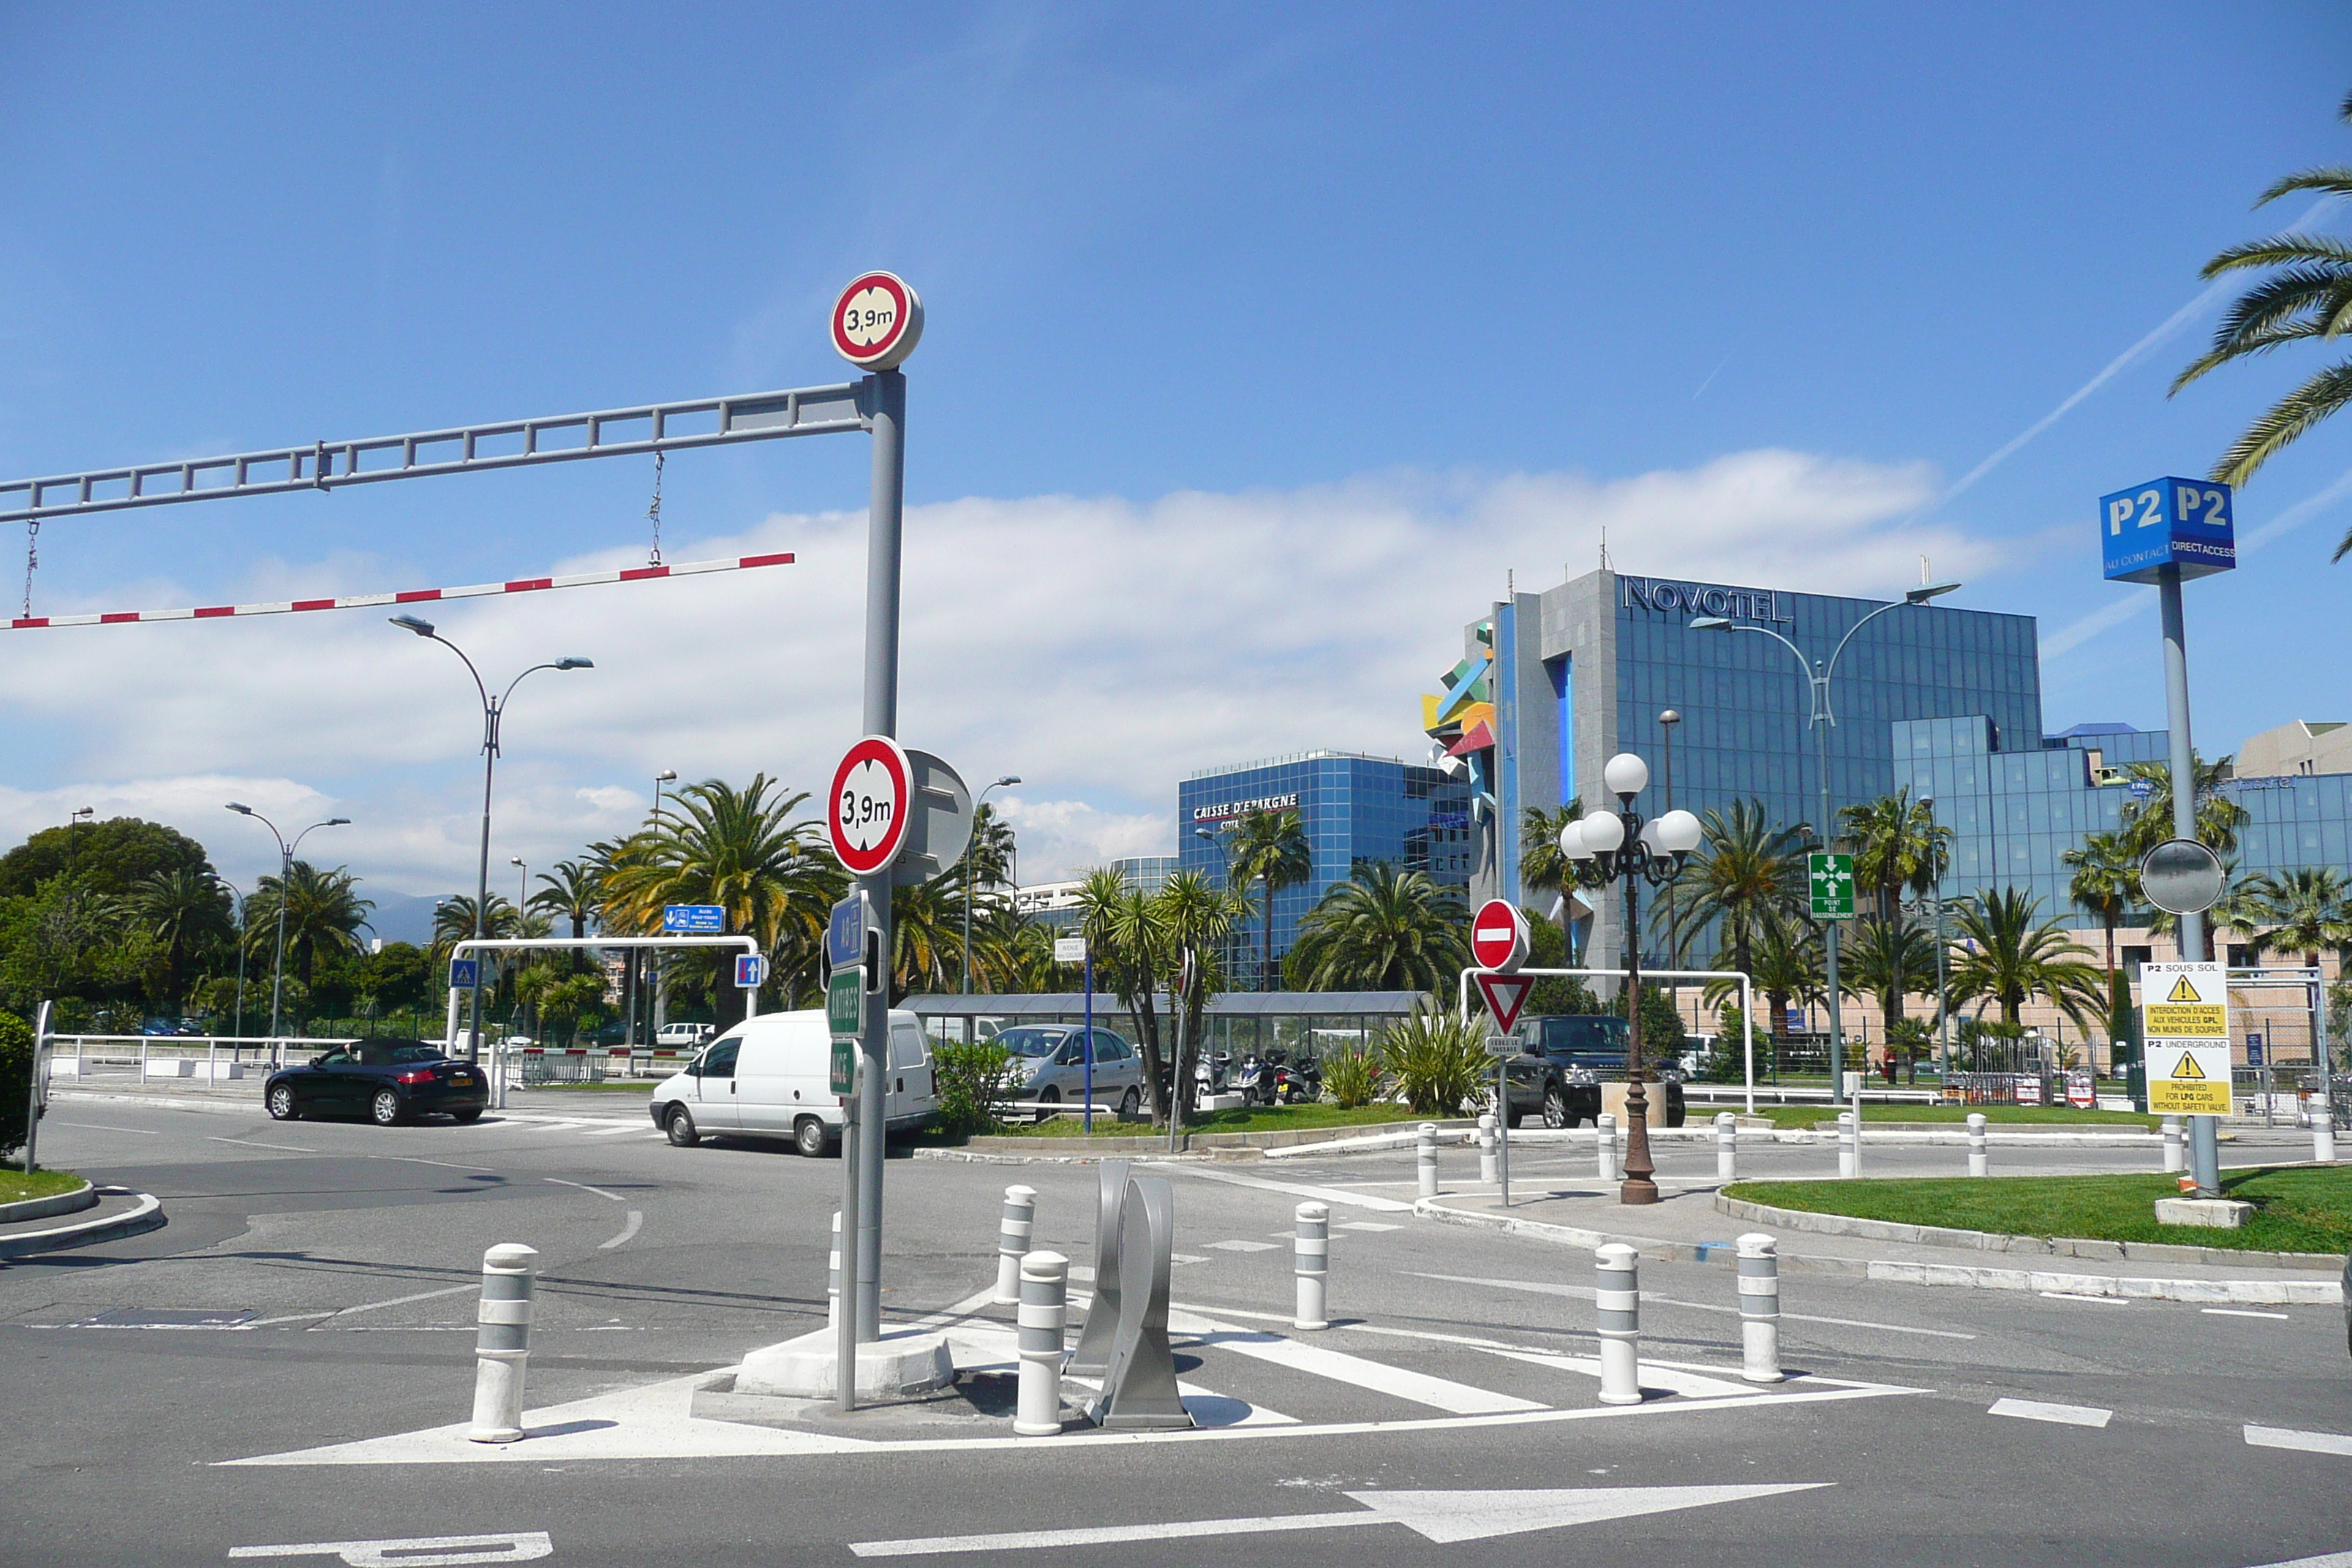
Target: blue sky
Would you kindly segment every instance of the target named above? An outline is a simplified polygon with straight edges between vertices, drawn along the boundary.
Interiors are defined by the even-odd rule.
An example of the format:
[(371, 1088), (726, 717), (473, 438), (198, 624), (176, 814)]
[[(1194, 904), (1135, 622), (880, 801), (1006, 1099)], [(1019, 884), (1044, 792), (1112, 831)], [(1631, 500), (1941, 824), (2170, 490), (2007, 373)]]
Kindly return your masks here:
[[(1176, 779), (1200, 766), (1324, 745), (1412, 753), (1420, 691), (1486, 596), (1590, 566), (1604, 523), (1621, 567), (1788, 586), (1885, 593), (1913, 580), (1922, 551), (1971, 584), (1958, 602), (2042, 617), (2048, 721), (2161, 721), (2153, 618), (2097, 576), (2094, 499), (2158, 472), (2195, 473), (2314, 357), (2227, 372), (2168, 402), (2163, 388), (2212, 328), (2214, 298), (1958, 495), (1951, 487), (2200, 297), (2206, 257), (2302, 214), (2248, 205), (2282, 172), (2352, 157), (2339, 5), (2011, 7), (901, 7), (870, 22), (796, 7), (18, 7), (0, 15), (13, 90), (0, 103), (0, 469), (13, 476), (845, 378), (823, 321), (842, 281), (887, 265), (923, 291), (929, 323), (911, 378), (907, 732), (982, 778), (1011, 771), (1031, 877), (1169, 845)], [(845, 437), (677, 458), (664, 481), (670, 559), (793, 547), (803, 563), (761, 580), (583, 590), (441, 617), (491, 668), (577, 650), (600, 668), (525, 687), (509, 738), (498, 851), (545, 862), (640, 812), (655, 769), (811, 784), (854, 731), (865, 444)], [(178, 821), (244, 877), (262, 862), (215, 797), (354, 816), (336, 852), (381, 888), (425, 893), (470, 880), (474, 724), (456, 662), (360, 613), (289, 623), (5, 634), (0, 831), (22, 833), (87, 802)], [(651, 465), (633, 460), (88, 518), (43, 531), (36, 609), (125, 608), (476, 581), (642, 558)], [(2333, 623), (2352, 568), (2326, 563), (2352, 516), (2346, 426), (2306, 438), (2242, 497), (2241, 536), (2289, 524), (2189, 601), (2199, 735), (2210, 752), (2289, 718), (2349, 718)], [(0, 534), (0, 588), (16, 584), (23, 536)]]

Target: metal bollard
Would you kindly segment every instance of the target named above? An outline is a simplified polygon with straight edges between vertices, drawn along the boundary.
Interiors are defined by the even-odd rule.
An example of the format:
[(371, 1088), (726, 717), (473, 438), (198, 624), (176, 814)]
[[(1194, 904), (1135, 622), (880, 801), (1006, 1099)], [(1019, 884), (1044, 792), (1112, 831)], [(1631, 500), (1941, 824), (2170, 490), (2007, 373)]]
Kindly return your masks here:
[(1000, 1225), (999, 1269), (994, 1300), (998, 1304), (1015, 1304), (1021, 1300), (1021, 1259), (1029, 1252), (1034, 1227), (1035, 1191), (1023, 1184), (1006, 1187)]
[(1493, 1185), (1498, 1183), (1496, 1122), (1493, 1113), (1484, 1113), (1479, 1118), (1476, 1136), (1480, 1153), (1480, 1182), (1482, 1185)]
[(520, 1426), (537, 1255), (536, 1249), (520, 1244), (499, 1244), (486, 1251), (478, 1320), (478, 1372), (470, 1439), (477, 1442), (509, 1443), (525, 1436)]
[(1714, 1119), (1717, 1152), (1717, 1177), (1719, 1182), (1729, 1183), (1737, 1179), (1737, 1117), (1731, 1112), (1720, 1112)]
[(2178, 1115), (2164, 1116), (2161, 1128), (2163, 1171), (2167, 1173), (2177, 1173), (2186, 1169), (2182, 1122)]
[(1327, 1315), (1327, 1289), (1328, 1242), (1328, 1207), (1320, 1202), (1307, 1202), (1296, 1206), (1295, 1261), (1297, 1305), (1294, 1327), (1300, 1330), (1322, 1330), (1329, 1326)]
[(1843, 1111), (1838, 1115), (1838, 1136), (1839, 1143), (1838, 1173), (1841, 1178), (1853, 1178), (1858, 1174), (1859, 1162), (1859, 1137), (1858, 1125), (1852, 1111)]
[(1602, 1184), (1619, 1181), (1616, 1160), (1615, 1118), (1611, 1114), (1601, 1113), (1596, 1119), (1596, 1171), (1598, 1179)]
[(1024, 1436), (1058, 1435), (1062, 1429), (1060, 1383), (1065, 1347), (1068, 1261), (1062, 1253), (1035, 1250), (1019, 1261), (1018, 1348), (1019, 1367), (1014, 1433)]
[(1418, 1192), (1421, 1198), (1433, 1198), (1438, 1195), (1437, 1131), (1435, 1124), (1425, 1122), (1418, 1126)]
[(1741, 1320), (1744, 1381), (1774, 1384), (1782, 1380), (1778, 1342), (1780, 1310), (1776, 1238), (1765, 1233), (1750, 1233), (1740, 1236), (1737, 1240), (1738, 1289)]
[(838, 1325), (841, 1296), (841, 1213), (837, 1210), (833, 1214), (831, 1247), (829, 1263), (827, 1325), (831, 1327)]
[(1970, 1113), (1967, 1119), (1969, 1142), (1968, 1173), (1972, 1178), (1989, 1175), (1989, 1160), (1986, 1124), (1988, 1120), (1982, 1113)]
[(1632, 1246), (1612, 1242), (1596, 1249), (1597, 1280), (1596, 1300), (1602, 1403), (1626, 1405), (1642, 1402), (1638, 1368), (1639, 1296), (1638, 1286), (1638, 1253)]

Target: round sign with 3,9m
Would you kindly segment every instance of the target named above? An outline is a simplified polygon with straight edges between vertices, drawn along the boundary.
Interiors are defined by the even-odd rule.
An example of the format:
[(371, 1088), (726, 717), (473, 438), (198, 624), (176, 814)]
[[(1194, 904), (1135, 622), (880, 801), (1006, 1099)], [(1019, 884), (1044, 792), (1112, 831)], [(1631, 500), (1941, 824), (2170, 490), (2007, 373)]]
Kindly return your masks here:
[(920, 338), (923, 322), (922, 304), (913, 289), (894, 274), (877, 271), (861, 276), (845, 288), (836, 302), (832, 327), (834, 345), (843, 357), (860, 368), (876, 371), (895, 368), (909, 355)]
[(889, 736), (866, 736), (851, 746), (836, 768), (828, 798), (827, 823), (831, 843), (842, 864), (856, 876), (871, 876), (886, 870), (896, 858), (904, 838), (910, 803), (910, 767), (905, 752)]

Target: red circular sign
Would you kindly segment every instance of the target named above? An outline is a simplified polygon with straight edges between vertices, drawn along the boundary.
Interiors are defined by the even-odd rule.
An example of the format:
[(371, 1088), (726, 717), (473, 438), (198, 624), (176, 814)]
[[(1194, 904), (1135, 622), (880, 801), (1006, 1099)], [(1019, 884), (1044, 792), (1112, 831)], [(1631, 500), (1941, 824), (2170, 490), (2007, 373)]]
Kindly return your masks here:
[(838, 353), (855, 365), (870, 370), (889, 370), (903, 362), (918, 344), (923, 326), (922, 304), (913, 289), (893, 273), (876, 271), (861, 276), (845, 289), (835, 302), (831, 329), (833, 343)]
[(911, 799), (910, 769), (905, 752), (888, 736), (866, 736), (849, 747), (833, 776), (826, 816), (830, 839), (837, 858), (854, 875), (869, 876), (884, 871), (893, 863), (903, 842)]
[(1507, 900), (1487, 900), (1477, 911), (1473, 921), (1472, 945), (1474, 956), (1480, 968), (1507, 973), (1517, 970), (1528, 952), (1529, 933), (1523, 912)]

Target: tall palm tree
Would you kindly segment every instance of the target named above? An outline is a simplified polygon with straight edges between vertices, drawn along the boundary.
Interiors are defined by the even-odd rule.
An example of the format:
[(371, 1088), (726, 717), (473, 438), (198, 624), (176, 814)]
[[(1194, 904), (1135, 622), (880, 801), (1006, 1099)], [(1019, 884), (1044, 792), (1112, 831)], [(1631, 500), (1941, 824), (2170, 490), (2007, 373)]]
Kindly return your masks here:
[(1544, 891), (1565, 893), (1572, 883), (1569, 862), (1559, 847), (1559, 835), (1571, 823), (1582, 817), (1580, 799), (1571, 799), (1555, 810), (1548, 811), (1538, 805), (1523, 809), (1520, 848), (1521, 884), (1530, 893)]
[(2344, 875), (2332, 866), (2305, 867), (2255, 878), (2248, 889), (2263, 927), (2253, 938), (2256, 952), (2285, 952), (2302, 956), (2305, 967), (2317, 969), (2322, 950), (2342, 951), (2352, 944), (2352, 909)]
[[(566, 859), (556, 862), (551, 871), (541, 873), (538, 879), (547, 886), (530, 898), (530, 907), (550, 916), (568, 919), (572, 940), (585, 940), (588, 924), (597, 916), (603, 897), (599, 882), (601, 872), (592, 862)], [(574, 949), (570, 967), (576, 973), (586, 967), (586, 952)]]
[[(1856, 881), (1872, 890), (1874, 911), (1856, 947), (1871, 949), (1872, 960), (1885, 966), (1872, 978), (1868, 988), (1880, 997), (1883, 1023), (1890, 1029), (1902, 1016), (1904, 999), (1911, 990), (1904, 966), (1915, 958), (1915, 947), (1900, 908), (1905, 887), (1922, 896), (1939, 884), (1948, 868), (1952, 830), (1938, 824), (1928, 803), (1911, 801), (1906, 786), (1876, 800), (1845, 807), (1841, 815), (1854, 857), (1853, 870)], [(1933, 967), (1933, 946), (1924, 949), (1925, 961)]]
[(1911, 976), (1924, 976), (1932, 984), (1936, 964), (1934, 937), (1927, 927), (1897, 911), (1892, 920), (1874, 919), (1863, 922), (1841, 956), (1841, 990), (1859, 999), (1866, 994), (1878, 999), (1884, 1028), (1891, 1034), (1903, 1016), (1906, 998), (1915, 991)]
[[(2231, 757), (2226, 755), (2210, 763), (2192, 754), (2194, 816), (2197, 839), (2220, 856), (2228, 857), (2237, 849), (2237, 830), (2251, 819), (2249, 812), (2221, 789), (2231, 774)], [(2173, 837), (2171, 772), (2167, 763), (2141, 763), (2129, 765), (2128, 777), (2149, 785), (2149, 794), (2125, 805), (2121, 836), (2136, 866), (2156, 845)]]
[(229, 940), (233, 933), (231, 900), (227, 890), (209, 867), (157, 871), (132, 887), (125, 901), (129, 914), (163, 945), (165, 972), (164, 1000), (168, 1010), (176, 1016), (184, 1008), (190, 962), (200, 952)]
[(1174, 1067), (1179, 1102), (1189, 1106), (1192, 1062), (1197, 1054), (1202, 1017), (1208, 999), (1225, 986), (1219, 954), (1230, 935), (1253, 910), (1246, 894), (1234, 886), (1216, 887), (1198, 872), (1179, 872), (1152, 895), (1170, 951), (1163, 974), (1171, 1018), (1181, 1022)]
[(2111, 988), (2116, 968), (2116, 933), (2129, 913), (2137, 889), (2137, 863), (2120, 833), (2103, 831), (2087, 834), (2080, 846), (2062, 853), (2061, 862), (2070, 868), (2069, 896), (2072, 902), (2100, 920), (2105, 931), (2106, 973)]
[(944, 877), (934, 882), (892, 889), (890, 921), (893, 952), (891, 1005), (896, 1006), (908, 994), (953, 992), (960, 978), (965, 893), (956, 879)]
[[(1751, 992), (1766, 998), (1769, 1016), (1769, 1033), (1778, 1040), (1787, 1038), (1787, 1016), (1791, 1004), (1814, 1005), (1825, 1000), (1823, 939), (1819, 926), (1808, 921), (1773, 910), (1758, 922), (1751, 940)], [(1709, 981), (1703, 994), (1709, 1007), (1738, 994), (1736, 980)], [(1729, 948), (1717, 954), (1716, 968), (1737, 969), (1738, 962)]]
[(295, 962), (297, 977), (306, 988), (310, 984), (318, 959), (326, 954), (356, 952), (373, 902), (356, 895), (356, 877), (341, 867), (324, 872), (299, 859), (292, 862), (289, 878), (261, 877), (249, 900), (249, 942), (265, 952), (275, 947), (281, 900), (285, 914), (285, 952)]
[(1465, 906), (1422, 871), (1402, 871), (1383, 862), (1360, 867), (1349, 880), (1333, 886), (1303, 920), (1291, 960), (1295, 984), (1307, 990), (1434, 990), (1452, 985), (1469, 960)]
[(1163, 1064), (1156, 997), (1166, 962), (1168, 939), (1163, 911), (1150, 896), (1128, 887), (1118, 871), (1101, 868), (1086, 876), (1079, 893), (1080, 929), (1093, 954), (1097, 984), (1107, 984), (1129, 1009), (1146, 1070), (1146, 1089), (1155, 1125), (1165, 1126), (1170, 1110), (1162, 1091)]
[(1702, 816), (1703, 847), (1675, 879), (1678, 896), (1675, 921), (1679, 938), (1685, 942), (1719, 922), (1721, 942), (1734, 953), (1737, 969), (1753, 974), (1754, 940), (1763, 921), (1774, 915), (1801, 916), (1808, 906), (1804, 889), (1803, 829), (1770, 826), (1760, 800), (1735, 801), (1727, 813), (1710, 809)]
[(961, 864), (963, 875), (975, 889), (990, 889), (1006, 887), (1012, 883), (1017, 846), (1013, 828), (1002, 818), (993, 804), (983, 802), (974, 808), (971, 838)]
[(1998, 1005), (2005, 1024), (2020, 1026), (2023, 1004), (2036, 996), (2050, 1002), (2087, 1032), (2085, 1019), (2097, 1016), (2105, 1000), (2098, 969), (2085, 961), (2088, 951), (2075, 944), (2055, 920), (2040, 921), (2040, 900), (2013, 888), (1981, 892), (1961, 902), (1956, 921), (1962, 949), (1955, 955), (1948, 980), (1954, 1005), (1976, 1001), (1979, 1016), (1985, 1005)]
[(1259, 884), (1263, 896), (1264, 940), (1259, 990), (1272, 990), (1273, 967), (1271, 932), (1276, 893), (1308, 880), (1312, 875), (1311, 847), (1304, 828), (1302, 814), (1295, 807), (1277, 810), (1255, 809), (1244, 812), (1226, 826), (1224, 836), (1228, 856), (1227, 886), (1244, 894), (1253, 882)]
[[(2290, 232), (2226, 248), (2201, 268), (2205, 278), (2258, 268), (2276, 268), (2242, 295), (2221, 320), (2210, 348), (2180, 373), (2170, 389), (2173, 394), (2222, 363), (2265, 353), (2286, 343), (2313, 340), (2330, 344), (2352, 325), (2352, 246), (2333, 237)], [(2258, 416), (2211, 468), (2211, 478), (2242, 486), (2267, 459), (2352, 401), (2352, 359), (2323, 368)], [(2306, 170), (2277, 180), (2257, 199), (2256, 207), (2299, 191), (2339, 197), (2352, 195), (2352, 168), (2339, 165)], [(2352, 94), (2339, 105), (2338, 117), (2352, 124)], [(2352, 531), (2347, 532), (2334, 559), (2352, 551)]]

